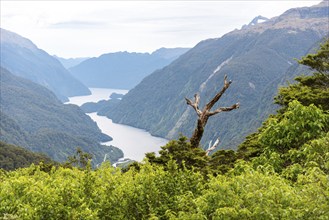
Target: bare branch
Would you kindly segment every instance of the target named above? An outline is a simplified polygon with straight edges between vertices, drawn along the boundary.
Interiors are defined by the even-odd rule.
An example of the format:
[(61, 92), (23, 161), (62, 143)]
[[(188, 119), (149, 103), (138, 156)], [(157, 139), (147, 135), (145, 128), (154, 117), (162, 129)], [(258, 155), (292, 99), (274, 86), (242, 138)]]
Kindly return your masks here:
[(199, 94), (195, 94), (194, 96), (195, 100), (193, 103), (190, 99), (186, 98), (185, 99), (188, 105), (192, 106), (193, 108), (196, 112), (198, 116), (200, 116), (202, 112), (199, 110), (198, 103), (199, 105), (200, 98)]
[(221, 97), (229, 87), (232, 82), (233, 81), (227, 81), (227, 75), (225, 75), (224, 78), (224, 85), (221, 91), (217, 93), (215, 97), (205, 106), (203, 111), (207, 110), (209, 111)]
[(206, 150), (206, 155), (208, 156), (211, 151), (215, 150), (219, 143), (220, 139), (219, 137), (218, 137), (214, 144)]
[(197, 92), (194, 96), (195, 100), (195, 103), (197, 106), (198, 107), (200, 99), (200, 96)]
[[(214, 115), (221, 112), (230, 111), (239, 108), (239, 103), (234, 104), (230, 107), (220, 107), (214, 111), (210, 111), (211, 109), (221, 97), (229, 87), (232, 82), (231, 81), (227, 81), (227, 75), (225, 75), (224, 78), (224, 85), (222, 89), (215, 95), (211, 101), (206, 104), (202, 111), (199, 108), (200, 97), (199, 94), (195, 94), (194, 97), (194, 102), (187, 98), (184, 99), (188, 102), (186, 103), (191, 106), (196, 112), (198, 116), (197, 125), (190, 139), (191, 146), (195, 148), (199, 146), (200, 142), (204, 132), (204, 129), (210, 116)], [(207, 154), (211, 151), (212, 147), (207, 150)], [(213, 146), (214, 148), (217, 146)]]
[(221, 112), (229, 111), (239, 108), (240, 104), (238, 103), (235, 104), (230, 107), (220, 107), (214, 111), (210, 112), (207, 113), (208, 116), (212, 116)]
[(191, 105), (193, 108), (193, 102), (189, 99), (185, 97), (185, 99), (188, 105)]

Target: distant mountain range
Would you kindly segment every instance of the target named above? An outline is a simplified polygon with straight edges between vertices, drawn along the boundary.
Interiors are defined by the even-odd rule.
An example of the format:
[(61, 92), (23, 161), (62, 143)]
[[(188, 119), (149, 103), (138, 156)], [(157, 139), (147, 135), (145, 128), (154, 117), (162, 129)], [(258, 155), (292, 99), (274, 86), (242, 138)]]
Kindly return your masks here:
[[(210, 119), (207, 125), (205, 133), (202, 141), (204, 145), (209, 141), (220, 137), (221, 143), (219, 148), (235, 148), (243, 140), (245, 136), (256, 130), (267, 116), (275, 111), (273, 100), (278, 88), (284, 79), (290, 79), (300, 72), (295, 58), (300, 58), (321, 42), (324, 37), (328, 37), (328, 16), (329, 12), (328, 1), (324, 1), (316, 6), (290, 9), (281, 15), (268, 20), (263, 17), (259, 17), (239, 30), (235, 30), (217, 39), (209, 39), (201, 42), (167, 66), (154, 72), (143, 80), (133, 89), (129, 91), (117, 105), (110, 109), (107, 116), (117, 123), (121, 123), (148, 130), (153, 134), (171, 139), (177, 138), (180, 133), (190, 136), (196, 124), (196, 116), (194, 111), (186, 104), (185, 97), (192, 98), (195, 93), (199, 93), (201, 97), (201, 108), (218, 91), (222, 88), (224, 75), (227, 74), (229, 79), (233, 81), (229, 89), (219, 102), (220, 106), (230, 106), (239, 101), (241, 105), (240, 109), (230, 112), (217, 115)], [(260, 18), (264, 22), (257, 22)]]
[(6, 143), (18, 145), (34, 152), (43, 152), (54, 160), (62, 162), (66, 160), (68, 156), (74, 155), (77, 147), (79, 147), (84, 151), (93, 155), (93, 164), (102, 163), (105, 153), (112, 163), (114, 162), (123, 155), (122, 151), (116, 147), (99, 145), (99, 143), (112, 140), (112, 138), (102, 133), (95, 122), (81, 110), (78, 106), (69, 104), (62, 104), (51, 91), (31, 81), (14, 75), (5, 69), (1, 67), (0, 76), (1, 80), (0, 113), (0, 140)]
[(150, 74), (157, 69), (159, 69), (169, 64), (181, 55), (188, 51), (188, 48), (161, 48), (150, 54), (148, 53), (138, 53), (120, 52), (104, 54), (99, 57), (87, 59), (76, 66), (69, 68), (70, 72), (79, 80), (89, 87), (113, 88), (118, 89), (130, 89), (137, 85), (144, 77)]
[(75, 66), (88, 59), (89, 59), (89, 57), (75, 58), (65, 58), (59, 57), (55, 55), (52, 56), (54, 57), (59, 61), (60, 61), (63, 66), (67, 69)]
[(44, 51), (40, 49), (29, 40), (19, 35), (1, 28), (1, 66), (5, 68), (15, 75), (25, 78), (44, 86), (54, 92), (59, 99), (63, 101), (68, 101), (67, 97), (81, 95), (86, 95), (90, 94), (89, 89), (71, 75), (63, 66), (59, 61)]

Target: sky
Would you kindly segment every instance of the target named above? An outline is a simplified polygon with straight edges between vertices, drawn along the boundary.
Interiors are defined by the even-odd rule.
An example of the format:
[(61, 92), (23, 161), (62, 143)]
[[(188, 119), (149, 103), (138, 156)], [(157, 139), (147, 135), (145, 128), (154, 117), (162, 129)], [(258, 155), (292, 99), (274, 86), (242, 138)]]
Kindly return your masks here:
[(211, 38), (218, 38), (235, 29), (240, 29), (242, 25), (247, 24), (256, 16), (260, 15), (270, 18), (278, 16), (290, 8), (309, 6), (317, 4), (322, 1), (316, 0), (303, 1), (299, 0), (283, 0), (279, 1), (259, 0), (252, 1), (244, 0), (237, 0), (225, 1), (221, 0), (201, 1), (110, 1), (103, 0), (99, 1), (65, 1), (61, 0), (53, 1), (34, 1), (0, 0), (1, 16), (0, 27), (16, 33), (31, 40), (40, 48), (51, 54), (66, 58), (87, 57), (97, 57), (101, 54), (120, 51), (137, 52), (152, 52), (157, 49), (163, 47), (171, 48), (176, 47), (193, 47), (200, 41)]

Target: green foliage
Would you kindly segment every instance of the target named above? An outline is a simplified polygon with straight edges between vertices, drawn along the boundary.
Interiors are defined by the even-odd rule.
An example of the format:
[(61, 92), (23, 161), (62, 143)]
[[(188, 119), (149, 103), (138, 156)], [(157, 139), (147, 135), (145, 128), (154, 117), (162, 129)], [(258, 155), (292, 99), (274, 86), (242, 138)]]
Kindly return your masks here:
[[(329, 81), (328, 77), (319, 75), (317, 76), (310, 76), (298, 77), (294, 79), (300, 83), (298, 84), (293, 84), (288, 87), (280, 88), (279, 91), (279, 95), (275, 98), (275, 102), (286, 107), (292, 100), (297, 100), (304, 105), (308, 105), (313, 104), (326, 110), (329, 110)], [(328, 86), (324, 86), (325, 83)]]
[(244, 142), (240, 144), (237, 151), (238, 157), (238, 158), (246, 160), (250, 160), (251, 158), (258, 157), (263, 151), (263, 147), (259, 140), (260, 130), (259, 132), (253, 133), (247, 136)]
[(237, 154), (232, 150), (220, 150), (211, 155), (209, 163), (209, 166), (212, 172), (216, 174), (224, 174), (226, 173), (233, 168), (237, 159)]
[(10, 214), (19, 216), (20, 219), (141, 219), (145, 219), (152, 216), (156, 216), (163, 219), (168, 210), (175, 212), (181, 209), (181, 197), (190, 194), (194, 196), (199, 196), (203, 187), (203, 178), (200, 174), (187, 170), (178, 169), (177, 164), (171, 160), (168, 164), (165, 171), (163, 167), (153, 166), (147, 162), (141, 166), (140, 173), (132, 169), (125, 173), (106, 164), (94, 171), (89, 168), (82, 171), (76, 168), (70, 169), (60, 167), (54, 168), (48, 173), (41, 171), (38, 166), (31, 166), (30, 168), (22, 169), (9, 173), (1, 173), (1, 179), (5, 178), (0, 184), (1, 189), (0, 196), (0, 217)]
[(37, 219), (326, 219), (329, 213), (329, 205), (328, 201), (329, 191), (329, 184), (326, 175), (320, 170), (315, 167), (311, 168), (304, 174), (299, 174), (296, 182), (293, 186), (285, 179), (272, 172), (265, 171), (260, 169), (256, 170), (248, 163), (237, 162), (236, 167), (232, 169), (225, 175), (210, 176), (207, 180), (198, 172), (186, 169), (180, 169), (175, 161), (170, 160), (165, 167), (151, 164), (147, 161), (140, 165), (140, 171), (132, 169), (124, 173), (106, 163), (96, 170), (91, 170), (90, 167), (84, 170), (73, 168), (53, 167), (50, 172), (43, 172), (39, 166), (32, 165), (31, 167), (9, 172), (0, 172), (0, 218)]
[(305, 65), (309, 67), (315, 71), (312, 76), (300, 76), (294, 79), (299, 83), (290, 85), (284, 88), (280, 88), (278, 96), (275, 98), (276, 102), (284, 107), (287, 107), (288, 103), (293, 100), (297, 100), (304, 105), (308, 105), (313, 104), (325, 110), (329, 110), (329, 39), (328, 37), (322, 45), (321, 45), (316, 54), (309, 54), (301, 59), (298, 63)]
[(329, 131), (329, 119), (328, 114), (326, 114), (320, 109), (313, 105), (307, 106), (303, 106), (297, 101), (291, 101), (287, 109), (282, 116), (270, 118), (267, 126), (259, 137), (262, 144), (270, 148), (274, 148), (278, 153), (284, 153), (288, 150), (292, 148), (299, 148), (303, 144), (310, 140), (314, 139), (318, 137), (325, 132)]
[(159, 152), (160, 155), (158, 157), (153, 153), (146, 154), (146, 158), (152, 163), (156, 164), (163, 165), (167, 164), (170, 160), (174, 160), (180, 168), (195, 169), (202, 172), (207, 173), (207, 168), (208, 158), (204, 150), (200, 148), (193, 148), (187, 138), (183, 136), (179, 136), (181, 137), (177, 140), (173, 140), (168, 143), (164, 146), (162, 148)]
[(314, 70), (315, 70), (320, 74), (324, 75), (325, 74), (329, 74), (329, 38), (328, 38), (326, 39), (325, 39), (324, 43), (320, 45), (320, 48), (318, 49), (316, 54), (309, 54), (301, 59), (299, 62), (301, 64), (308, 66)]
[(83, 151), (81, 148), (77, 148), (76, 150), (76, 154), (72, 156), (69, 156), (67, 160), (63, 165), (65, 167), (78, 167), (83, 169), (86, 168), (92, 159), (92, 155), (88, 153), (84, 152)]
[(27, 167), (31, 165), (32, 163), (37, 164), (41, 162), (48, 163), (54, 163), (50, 158), (45, 155), (38, 153), (34, 153), (23, 148), (12, 145), (10, 145), (0, 141), (0, 168), (6, 170), (12, 170), (23, 167)]
[[(253, 170), (246, 165), (245, 172), (237, 176), (218, 176), (209, 181), (207, 190), (202, 197), (198, 199), (200, 209), (206, 214), (207, 219), (296, 219), (319, 218), (326, 218), (324, 214), (329, 212), (325, 209), (317, 209), (317, 204), (324, 208), (323, 203), (326, 203), (326, 197), (322, 195), (317, 199), (313, 200), (316, 205), (307, 206), (306, 198), (310, 198), (308, 193), (312, 190), (305, 187), (293, 187), (283, 179), (277, 175)], [(320, 187), (314, 186), (317, 190), (329, 191), (324, 186)], [(303, 192), (302, 189), (307, 191)]]
[(239, 146), (238, 153), (239, 158), (251, 160), (254, 168), (269, 169), (279, 173), (284, 177), (294, 182), (298, 181), (299, 175), (309, 172), (309, 169), (317, 168), (322, 172), (328, 174), (328, 159), (329, 103), (328, 56), (328, 50), (329, 38), (325, 42), (321, 47), (316, 54), (307, 55), (299, 63), (306, 65), (317, 71), (311, 76), (300, 76), (296, 78), (298, 83), (290, 85), (279, 90), (279, 94), (276, 98), (276, 102), (282, 106), (277, 115), (273, 115), (265, 122), (258, 132), (249, 136), (244, 143)]
[[(253, 166), (257, 168), (261, 167), (272, 170), (279, 173), (284, 177), (294, 182), (298, 180), (299, 175), (307, 173), (311, 169), (316, 168), (328, 175), (329, 147), (328, 149), (329, 121), (329, 116), (328, 112), (321, 109), (312, 104), (306, 107), (297, 101), (291, 101), (288, 105), (284, 112), (268, 119), (260, 131), (255, 137), (259, 138), (254, 140), (260, 148), (262, 153), (257, 157), (251, 158)], [(248, 151), (244, 152), (238, 152), (248, 156)]]
[[(159, 156), (148, 154), (146, 160), (142, 163), (135, 164), (124, 172), (105, 163), (93, 171), (88, 163), (84, 169), (59, 167), (53, 167), (45, 173), (40, 165), (9, 172), (0, 171), (0, 218), (37, 219), (197, 219), (327, 219), (329, 212), (329, 161), (329, 151), (328, 114), (314, 105), (304, 106), (294, 100), (289, 106), (286, 112), (273, 117), (254, 135), (250, 136), (244, 148), (236, 154), (232, 151), (218, 151), (208, 158), (202, 149), (195, 151), (185, 137), (170, 142), (162, 148)], [(79, 151), (76, 160), (85, 159), (83, 152)], [(244, 155), (249, 161), (239, 160)]]

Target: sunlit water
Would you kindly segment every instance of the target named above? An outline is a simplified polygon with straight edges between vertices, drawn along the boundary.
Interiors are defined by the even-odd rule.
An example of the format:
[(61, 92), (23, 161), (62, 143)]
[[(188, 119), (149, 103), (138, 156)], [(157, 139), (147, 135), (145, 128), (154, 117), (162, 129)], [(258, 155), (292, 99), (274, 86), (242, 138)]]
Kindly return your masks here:
[[(144, 130), (125, 125), (114, 123), (106, 117), (102, 116), (98, 116), (96, 112), (88, 114), (97, 124), (103, 133), (110, 135), (113, 139), (112, 141), (103, 143), (103, 144), (116, 146), (121, 149), (124, 153), (124, 157), (127, 158), (138, 161), (142, 161), (146, 153), (151, 152), (158, 152), (161, 146), (163, 146), (169, 141), (162, 138), (152, 136)], [(104, 99), (107, 100), (113, 92), (120, 94), (126, 94), (129, 90), (106, 89), (100, 88), (90, 88), (92, 95), (82, 96), (70, 97), (68, 103), (75, 104), (80, 106), (87, 102), (97, 102)]]

